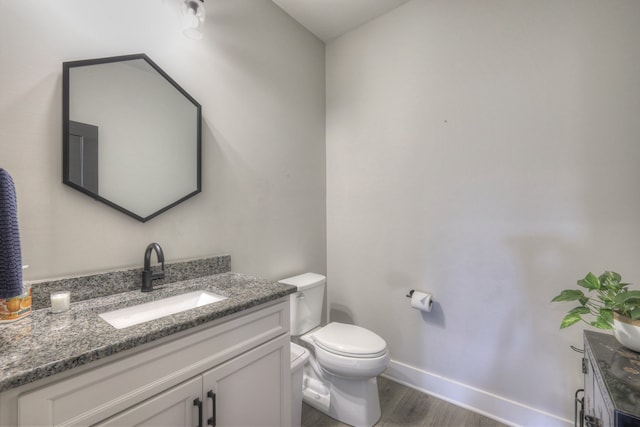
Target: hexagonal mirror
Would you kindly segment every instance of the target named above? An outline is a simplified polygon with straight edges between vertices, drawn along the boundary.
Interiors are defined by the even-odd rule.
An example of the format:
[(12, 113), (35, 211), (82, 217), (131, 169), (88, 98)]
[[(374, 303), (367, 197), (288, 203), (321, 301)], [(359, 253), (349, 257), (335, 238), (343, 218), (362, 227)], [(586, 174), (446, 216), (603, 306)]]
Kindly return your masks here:
[(63, 63), (63, 183), (130, 216), (145, 222), (200, 192), (201, 188), (201, 106), (157, 65), (144, 54), (122, 56), (69, 62)]

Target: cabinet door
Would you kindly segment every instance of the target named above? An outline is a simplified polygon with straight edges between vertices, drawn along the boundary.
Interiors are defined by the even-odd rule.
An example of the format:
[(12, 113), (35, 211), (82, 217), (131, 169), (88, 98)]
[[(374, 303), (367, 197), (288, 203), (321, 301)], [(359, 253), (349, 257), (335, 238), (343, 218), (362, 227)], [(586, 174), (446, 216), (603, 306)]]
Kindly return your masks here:
[(593, 417), (596, 415), (594, 401), (594, 369), (590, 360), (585, 352), (585, 362), (586, 371), (584, 375), (584, 413), (585, 417)]
[(598, 363), (587, 358), (586, 365), (586, 372), (584, 376), (584, 425), (587, 426), (597, 425), (601, 427), (608, 427), (613, 426), (613, 414), (608, 411), (604, 396), (607, 391), (601, 389), (599, 383), (596, 378), (595, 371), (598, 367), (593, 363)]
[(602, 390), (599, 386), (597, 380), (594, 383), (594, 397), (593, 395), (594, 411), (595, 411), (594, 415), (600, 422), (599, 426), (606, 427), (613, 426), (613, 420), (612, 416), (607, 409), (607, 406), (604, 399), (604, 393), (606, 393), (606, 390)]
[(100, 426), (148, 426), (160, 427), (197, 426), (199, 418), (199, 408), (194, 405), (194, 399), (201, 399), (202, 385), (202, 377), (200, 376), (174, 387), (108, 419), (95, 425)]
[(209, 395), (211, 390), (215, 395), (215, 400), (207, 397), (205, 403), (206, 423), (213, 414), (215, 401), (215, 423), (217, 427), (238, 426), (246, 427), (257, 426), (290, 426), (291, 399), (290, 394), (290, 350), (289, 337), (286, 335), (268, 342), (209, 371), (203, 375), (203, 397)]

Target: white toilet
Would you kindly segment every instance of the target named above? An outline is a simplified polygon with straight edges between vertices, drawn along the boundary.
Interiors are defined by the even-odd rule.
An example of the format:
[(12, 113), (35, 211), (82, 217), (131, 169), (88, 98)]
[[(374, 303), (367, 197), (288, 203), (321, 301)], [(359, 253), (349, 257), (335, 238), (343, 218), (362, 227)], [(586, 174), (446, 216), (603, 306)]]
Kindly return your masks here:
[(311, 352), (303, 371), (303, 401), (343, 423), (355, 426), (373, 426), (379, 419), (381, 414), (376, 377), (387, 368), (390, 358), (386, 343), (381, 337), (366, 329), (358, 326), (334, 322), (320, 328), (326, 278), (322, 274), (307, 273), (279, 281), (294, 286), (299, 290), (291, 296), (291, 335), (299, 338)]

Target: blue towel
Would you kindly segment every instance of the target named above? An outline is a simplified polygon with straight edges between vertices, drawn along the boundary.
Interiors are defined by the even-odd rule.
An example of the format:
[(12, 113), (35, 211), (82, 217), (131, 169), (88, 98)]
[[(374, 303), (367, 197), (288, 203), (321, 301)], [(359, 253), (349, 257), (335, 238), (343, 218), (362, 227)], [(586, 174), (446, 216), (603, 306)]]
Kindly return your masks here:
[(17, 213), (17, 200), (14, 182), (11, 176), (4, 169), (0, 168), (0, 298), (5, 299), (21, 295), (23, 291), (22, 284), (22, 264), (21, 251)]

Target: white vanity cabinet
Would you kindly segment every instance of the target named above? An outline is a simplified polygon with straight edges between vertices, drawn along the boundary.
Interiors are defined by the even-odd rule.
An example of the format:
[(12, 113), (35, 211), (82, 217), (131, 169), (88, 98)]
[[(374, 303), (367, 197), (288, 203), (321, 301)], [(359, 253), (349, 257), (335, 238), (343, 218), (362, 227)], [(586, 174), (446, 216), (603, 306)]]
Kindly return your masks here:
[(205, 426), (209, 425), (226, 426), (271, 425), (275, 426), (290, 425), (290, 383), (289, 308), (288, 297), (228, 316), (208, 327), (203, 326), (162, 339), (160, 343), (152, 343), (34, 383), (4, 392), (0, 396), (0, 426), (75, 425), (125, 426), (129, 425), (168, 426)]
[(283, 371), (283, 362), (289, 354), (287, 337), (281, 337), (259, 347), (203, 374), (149, 399), (97, 425), (102, 426), (208, 426), (281, 426), (284, 422), (282, 410), (282, 393), (278, 393), (278, 387), (272, 388), (281, 382)]
[(99, 422), (95, 426), (110, 426), (114, 427), (129, 426), (147, 426), (151, 427), (164, 426), (196, 426), (201, 416), (194, 404), (196, 398), (201, 403), (202, 383), (201, 378), (197, 377), (172, 388), (110, 418), (104, 422)]
[[(290, 359), (289, 338), (285, 337), (283, 342), (283, 338), (266, 345), (264, 349), (245, 354), (221, 366), (209, 371), (203, 375), (203, 382), (205, 389), (204, 395), (207, 403), (204, 407), (206, 415), (204, 424), (211, 416), (209, 403), (213, 401), (209, 397), (211, 392), (215, 393), (216, 416), (215, 417), (216, 425), (225, 426), (279, 426), (290, 423), (290, 417), (285, 417), (284, 411), (290, 411)], [(287, 378), (287, 393), (272, 386), (284, 383), (281, 379), (284, 374)], [(282, 400), (284, 395), (288, 405), (282, 405)]]

